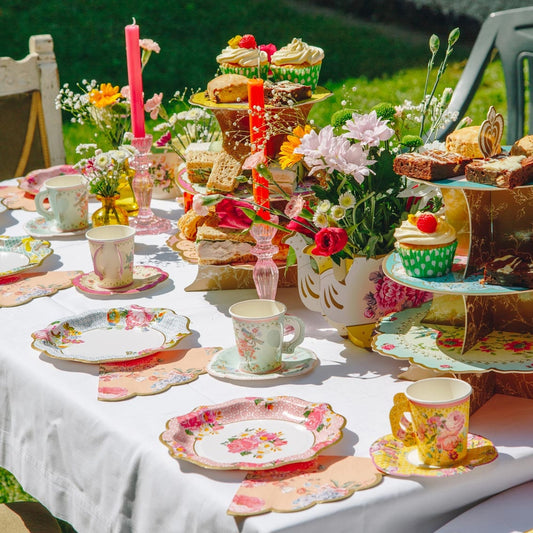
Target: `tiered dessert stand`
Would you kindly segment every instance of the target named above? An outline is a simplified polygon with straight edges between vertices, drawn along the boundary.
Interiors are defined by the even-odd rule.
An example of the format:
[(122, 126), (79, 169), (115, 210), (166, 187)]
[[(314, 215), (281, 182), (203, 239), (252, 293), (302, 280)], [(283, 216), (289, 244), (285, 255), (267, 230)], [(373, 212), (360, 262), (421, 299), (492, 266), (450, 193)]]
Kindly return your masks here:
[(395, 281), (413, 288), (434, 292), (433, 302), (416, 309), (410, 309), (387, 316), (379, 324), (373, 342), (373, 349), (381, 354), (407, 360), (428, 369), (465, 375), (484, 373), (513, 373), (513, 392), (518, 395), (532, 397), (531, 377), (524, 374), (533, 372), (533, 293), (529, 289), (484, 284), (482, 269), (487, 260), (503, 255), (510, 250), (531, 253), (533, 249), (533, 213), (530, 208), (533, 200), (533, 186), (529, 185), (509, 190), (467, 181), (464, 175), (431, 183), (441, 190), (445, 201), (447, 218), (457, 231), (459, 242), (454, 266), (451, 273), (443, 277), (418, 279), (407, 275), (396, 252), (389, 255), (383, 263), (384, 273)]

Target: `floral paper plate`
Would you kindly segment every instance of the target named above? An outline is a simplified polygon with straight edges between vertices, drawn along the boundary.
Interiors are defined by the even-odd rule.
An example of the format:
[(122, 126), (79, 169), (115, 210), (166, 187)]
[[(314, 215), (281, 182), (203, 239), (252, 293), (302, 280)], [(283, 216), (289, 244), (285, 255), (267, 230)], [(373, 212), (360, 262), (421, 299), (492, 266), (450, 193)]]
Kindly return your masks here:
[(0, 236), (0, 277), (14, 274), (40, 265), (44, 259), (53, 253), (53, 251), (48, 241), (37, 240), (30, 237), (14, 237)]
[(210, 406), (200, 406), (188, 414), (172, 418), (167, 423), (167, 430), (160, 435), (161, 441), (169, 448), (169, 452), (174, 458), (189, 461), (205, 468), (228, 470), (232, 469), (249, 470), (258, 470), (275, 468), (285, 464), (307, 461), (342, 438), (342, 429), (346, 422), (344, 417), (334, 412), (328, 404), (308, 402), (294, 397), (281, 396), (269, 398), (248, 397)]
[(426, 477), (447, 477), (468, 472), (476, 467), (490, 463), (497, 458), (498, 453), (492, 442), (483, 437), (469, 433), (467, 446), (468, 450), (465, 458), (455, 466), (442, 468), (426, 465), (420, 461), (416, 445), (407, 446), (392, 435), (388, 435), (374, 442), (370, 449), (370, 454), (375, 465), (380, 471), (394, 476), (405, 477), (417, 476)]
[(35, 195), (39, 192), (44, 182), (50, 178), (67, 174), (78, 174), (79, 172), (76, 168), (70, 165), (58, 165), (48, 168), (35, 170), (23, 177), (18, 179), (19, 188), (29, 194)]
[(125, 307), (93, 310), (52, 323), (45, 328), (32, 333), (33, 342), (32, 347), (54, 358), (90, 363), (98, 363), (129, 360), (136, 359), (174, 346), (184, 337), (191, 333), (188, 327), (190, 321), (187, 317), (175, 314), (173, 310), (161, 308), (146, 308), (136, 305)]

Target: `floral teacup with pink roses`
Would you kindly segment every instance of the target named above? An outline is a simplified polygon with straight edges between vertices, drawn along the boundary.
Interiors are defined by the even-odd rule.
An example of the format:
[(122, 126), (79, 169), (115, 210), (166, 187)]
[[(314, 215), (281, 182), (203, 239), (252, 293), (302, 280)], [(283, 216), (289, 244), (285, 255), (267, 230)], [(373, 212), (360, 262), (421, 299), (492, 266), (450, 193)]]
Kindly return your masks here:
[[(400, 440), (407, 446), (416, 446), (420, 461), (427, 465), (437, 467), (447, 467), (458, 464), (466, 457), (469, 420), (469, 407), (472, 388), (468, 383), (458, 379), (441, 377), (421, 380), (410, 385), (404, 393), (395, 394), (394, 405), (390, 412), (391, 429), (395, 437)], [(406, 417), (406, 413), (410, 413), (411, 421)]]

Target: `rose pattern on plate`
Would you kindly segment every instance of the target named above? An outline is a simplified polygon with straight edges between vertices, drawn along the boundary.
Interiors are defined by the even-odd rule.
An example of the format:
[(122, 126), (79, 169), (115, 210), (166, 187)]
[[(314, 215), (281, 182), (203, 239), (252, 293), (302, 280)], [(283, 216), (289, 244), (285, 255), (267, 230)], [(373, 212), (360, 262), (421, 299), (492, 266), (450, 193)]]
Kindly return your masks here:
[(243, 456), (251, 455), (254, 458), (258, 459), (262, 458), (268, 454), (274, 453), (279, 451), (286, 445), (288, 441), (284, 439), (283, 432), (269, 432), (261, 428), (246, 428), (245, 431), (235, 436), (230, 437), (225, 441), (221, 443), (231, 453), (237, 453)]

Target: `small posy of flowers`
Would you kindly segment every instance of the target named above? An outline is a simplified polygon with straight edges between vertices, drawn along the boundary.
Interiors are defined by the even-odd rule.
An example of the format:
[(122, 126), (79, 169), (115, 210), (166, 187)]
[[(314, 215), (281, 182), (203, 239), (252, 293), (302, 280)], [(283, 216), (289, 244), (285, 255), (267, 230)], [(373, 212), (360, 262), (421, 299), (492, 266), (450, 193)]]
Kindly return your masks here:
[(189, 104), (189, 95), (193, 93), (187, 89), (181, 91), (177, 91), (168, 103), (177, 110), (169, 114), (163, 103), (163, 93), (157, 94), (145, 104), (145, 109), (153, 120), (160, 118), (161, 122), (154, 127), (154, 132), (163, 133), (156, 142), (156, 146), (165, 150), (174, 151), (185, 162), (185, 151), (190, 144), (200, 142), (210, 143), (221, 139), (221, 129), (213, 114), (202, 108)]
[(123, 145), (118, 148), (105, 152), (93, 145), (79, 145), (77, 149), (78, 153), (82, 153), (86, 151), (93, 151), (94, 155), (82, 159), (76, 163), (75, 167), (79, 169), (82, 174), (87, 180), (90, 193), (103, 197), (112, 197), (118, 194), (119, 185), (121, 181), (125, 179), (131, 181), (135, 173), (130, 164), (131, 159), (135, 156), (136, 152), (135, 148), (130, 145)]
[[(74, 92), (67, 82), (61, 88), (55, 102), (56, 108), (68, 112), (71, 116), (71, 121), (82, 125), (87, 124), (94, 126), (96, 130), (96, 140), (99, 145), (104, 145), (105, 148), (117, 148), (124, 143), (126, 133), (130, 130), (131, 113), (130, 109), (129, 86), (120, 87), (109, 82), (100, 83), (93, 79), (89, 81), (85, 79), (77, 85), (79, 92)], [(140, 39), (142, 70), (146, 65), (152, 53), (159, 53), (160, 47), (156, 42), (150, 39)]]

